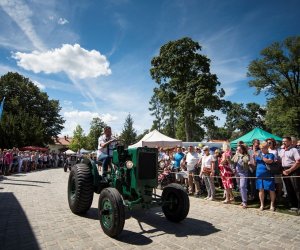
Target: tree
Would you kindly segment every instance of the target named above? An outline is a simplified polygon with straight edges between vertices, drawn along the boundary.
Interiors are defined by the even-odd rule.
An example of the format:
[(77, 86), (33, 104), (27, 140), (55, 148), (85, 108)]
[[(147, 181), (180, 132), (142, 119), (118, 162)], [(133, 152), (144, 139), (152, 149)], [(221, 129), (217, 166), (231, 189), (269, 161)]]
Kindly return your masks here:
[(0, 77), (0, 101), (6, 96), (3, 114), (0, 124), (0, 146), (9, 148), (14, 147), (20, 147), (28, 145), (32, 145), (43, 146), (53, 141), (51, 140), (55, 137), (62, 131), (64, 121), (59, 113), (61, 109), (58, 100), (49, 100), (47, 93), (42, 92), (28, 79), (17, 73), (10, 72)]
[(125, 145), (129, 145), (134, 143), (136, 140), (137, 135), (135, 129), (133, 127), (133, 120), (130, 114), (129, 114), (125, 120), (124, 127), (121, 133), (120, 138), (120, 139), (124, 140)]
[(222, 102), (220, 98), (224, 96), (224, 89), (216, 90), (220, 84), (217, 79), (216, 75), (210, 73), (210, 61), (206, 56), (199, 54), (201, 47), (198, 43), (189, 38), (183, 38), (178, 40), (169, 42), (161, 47), (159, 56), (154, 57), (151, 62), (152, 66), (150, 70), (151, 78), (160, 86), (154, 90), (154, 94), (165, 110), (170, 111), (174, 110), (175, 118), (179, 119), (183, 119), (185, 135), (187, 141), (199, 140), (198, 135), (201, 130), (202, 120), (204, 116), (204, 109), (214, 111), (221, 108)]
[(247, 103), (245, 107), (244, 108), (244, 104), (240, 103), (241, 104), (227, 102), (227, 114), (225, 126), (231, 133), (235, 131), (235, 130), (239, 130), (243, 135), (256, 127), (259, 127), (263, 129), (266, 129), (265, 121), (266, 109), (260, 106), (259, 104), (255, 103)]
[(262, 58), (252, 61), (249, 66), (248, 71), (248, 76), (253, 78), (249, 81), (249, 86), (256, 88), (256, 94), (258, 94), (262, 91), (264, 91), (267, 97), (267, 103), (268, 111), (266, 117), (266, 122), (274, 134), (275, 130), (279, 136), (287, 132), (291, 135), (300, 136), (300, 109), (299, 105), (300, 99), (300, 90), (299, 86), (300, 80), (300, 36), (287, 37), (283, 42), (275, 42), (268, 47), (262, 50), (260, 54)]
[(92, 150), (93, 150), (97, 149), (98, 145), (98, 139), (102, 133), (103, 130), (106, 125), (99, 117), (96, 117), (95, 119), (94, 117), (90, 124), (90, 129), (89, 133), (87, 137), (87, 149)]
[(86, 147), (87, 142), (86, 137), (81, 126), (79, 125), (78, 124), (73, 132), (73, 135), (72, 140), (69, 146), (70, 149), (76, 152), (81, 149)]

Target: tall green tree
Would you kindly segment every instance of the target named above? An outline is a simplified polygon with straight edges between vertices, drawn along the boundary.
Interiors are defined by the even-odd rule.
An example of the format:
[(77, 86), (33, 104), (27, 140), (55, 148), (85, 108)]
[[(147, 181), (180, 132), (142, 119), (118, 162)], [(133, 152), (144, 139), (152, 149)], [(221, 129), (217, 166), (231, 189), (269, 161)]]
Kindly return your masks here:
[(61, 109), (58, 100), (50, 100), (48, 96), (45, 92), (41, 92), (38, 87), (33, 84), (29, 79), (17, 73), (10, 72), (0, 77), (0, 100), (6, 97), (4, 106), (3, 115), (0, 124), (0, 147), (5, 147), (10, 148), (14, 146), (19, 147), (30, 145), (43, 146), (53, 141), (53, 137), (58, 136), (63, 128), (64, 121), (59, 113)]
[(205, 109), (213, 111), (221, 108), (222, 102), (220, 98), (224, 96), (224, 89), (216, 90), (220, 84), (216, 75), (210, 72), (210, 60), (205, 56), (200, 54), (201, 46), (196, 42), (186, 37), (178, 40), (169, 42), (161, 47), (159, 55), (152, 59), (150, 73), (152, 78), (158, 85), (154, 92), (158, 99), (161, 105), (163, 105), (165, 110), (174, 110), (178, 117), (182, 117), (184, 125), (185, 136), (187, 141), (198, 140), (198, 131), (201, 131), (202, 120)]
[(263, 129), (267, 129), (266, 128), (265, 122), (266, 108), (260, 106), (259, 104), (255, 103), (248, 103), (245, 105), (241, 103), (232, 103), (228, 102), (227, 105), (227, 113), (225, 125), (229, 132), (233, 133), (232, 132), (237, 130), (244, 134), (250, 131), (256, 127), (259, 127)]
[(87, 144), (87, 139), (81, 126), (79, 125), (78, 124), (73, 132), (73, 135), (72, 140), (69, 146), (70, 149), (76, 152), (81, 149), (84, 148), (86, 148)]
[(259, 94), (263, 90), (267, 97), (267, 107), (268, 111), (266, 115), (266, 123), (272, 130), (272, 132), (282, 136), (287, 133), (293, 135), (300, 136), (300, 106), (299, 108), (300, 99), (300, 36), (287, 37), (283, 42), (275, 42), (268, 47), (262, 50), (260, 54), (262, 57), (251, 62), (248, 68), (248, 76), (252, 78), (249, 82), (249, 86), (256, 88), (256, 94)]
[(92, 150), (93, 150), (97, 149), (98, 145), (98, 139), (101, 134), (102, 134), (103, 128), (107, 125), (98, 117), (95, 118), (94, 117), (90, 124), (90, 129), (89, 133), (87, 137), (87, 149)]
[(120, 139), (124, 140), (125, 145), (129, 145), (134, 143), (136, 140), (137, 135), (136, 131), (133, 126), (133, 122), (134, 122), (130, 114), (126, 117), (123, 129), (120, 135)]

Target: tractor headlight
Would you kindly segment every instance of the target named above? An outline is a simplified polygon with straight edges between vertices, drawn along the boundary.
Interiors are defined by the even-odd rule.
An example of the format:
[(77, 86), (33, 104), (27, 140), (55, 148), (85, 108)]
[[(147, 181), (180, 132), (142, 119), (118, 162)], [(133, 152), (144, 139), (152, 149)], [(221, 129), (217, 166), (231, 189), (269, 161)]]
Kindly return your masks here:
[(133, 166), (133, 162), (131, 161), (126, 161), (126, 167), (127, 169), (131, 169)]

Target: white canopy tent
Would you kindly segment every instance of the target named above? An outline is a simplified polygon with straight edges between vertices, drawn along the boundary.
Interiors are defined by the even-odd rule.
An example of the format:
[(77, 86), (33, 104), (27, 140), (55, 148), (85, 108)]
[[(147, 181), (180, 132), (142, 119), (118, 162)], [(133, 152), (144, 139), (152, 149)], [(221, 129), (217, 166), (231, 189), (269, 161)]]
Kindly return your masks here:
[(69, 149), (66, 151), (65, 150), (65, 154), (68, 155), (75, 154), (75, 152)]
[(134, 144), (129, 146), (128, 148), (132, 148), (141, 147), (145, 146), (154, 148), (157, 147), (175, 147), (178, 145), (182, 146), (182, 141), (167, 136), (163, 134), (156, 130), (153, 130), (147, 134), (138, 142)]

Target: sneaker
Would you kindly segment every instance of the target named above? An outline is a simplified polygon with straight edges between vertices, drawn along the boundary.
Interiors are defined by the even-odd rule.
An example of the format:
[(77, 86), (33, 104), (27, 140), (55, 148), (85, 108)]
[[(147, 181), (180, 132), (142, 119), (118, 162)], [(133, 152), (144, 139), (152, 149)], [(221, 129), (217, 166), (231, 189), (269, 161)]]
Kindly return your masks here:
[(215, 198), (211, 197), (207, 199), (210, 201), (213, 201), (214, 199)]
[(204, 200), (207, 200), (211, 197), (205, 197)]
[(274, 212), (275, 211), (275, 207), (270, 207), (270, 211)]

